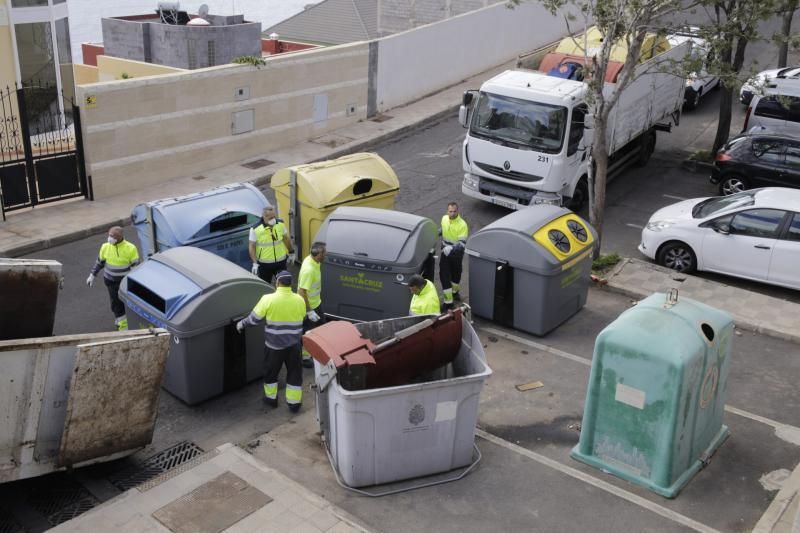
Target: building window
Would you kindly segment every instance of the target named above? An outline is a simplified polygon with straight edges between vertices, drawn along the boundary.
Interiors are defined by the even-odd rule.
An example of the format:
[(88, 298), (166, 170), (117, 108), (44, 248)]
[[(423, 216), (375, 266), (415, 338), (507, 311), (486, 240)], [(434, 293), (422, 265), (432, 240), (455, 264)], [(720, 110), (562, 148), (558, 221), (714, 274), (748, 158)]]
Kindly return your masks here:
[(210, 40), (207, 44), (207, 49), (208, 63), (208, 67), (215, 66), (216, 62), (215, 53), (215, 42)]
[(47, 6), (49, 1), (45, 0), (12, 0), (11, 4), (13, 8), (14, 7), (30, 7)]

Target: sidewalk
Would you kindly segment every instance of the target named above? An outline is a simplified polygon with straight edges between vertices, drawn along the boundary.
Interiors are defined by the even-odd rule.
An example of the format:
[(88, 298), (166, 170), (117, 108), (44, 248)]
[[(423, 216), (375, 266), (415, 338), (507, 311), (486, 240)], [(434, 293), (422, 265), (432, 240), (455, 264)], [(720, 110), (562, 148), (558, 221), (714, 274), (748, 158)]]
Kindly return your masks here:
[(607, 274), (607, 288), (637, 299), (643, 298), (655, 292), (667, 292), (673, 288), (678, 289), (679, 295), (697, 300), (730, 313), (739, 328), (754, 331), (800, 344), (800, 330), (797, 326), (797, 316), (798, 304), (690, 275), (684, 274), (644, 261), (629, 258), (623, 260)]
[(345, 512), (231, 444), (224, 444), (186, 465), (190, 468), (178, 468), (138, 487), (131, 489), (106, 503), (51, 530), (55, 532), (89, 532), (114, 530), (120, 532), (158, 532), (225, 531), (231, 533), (270, 532), (290, 531), (312, 533), (367, 533), (365, 529), (355, 523)]
[[(387, 140), (404, 134), (455, 112), (460, 104), (463, 90), (478, 88), (482, 82), (497, 73), (515, 66), (515, 60), (465, 80), (461, 83), (410, 104), (391, 110), (386, 114), (339, 129), (303, 143), (274, 150), (257, 157), (204, 172), (202, 176), (189, 176), (168, 181), (154, 188), (139, 190), (96, 201), (76, 200), (6, 214), (8, 220), (0, 223), (0, 257), (16, 257), (80, 239), (105, 230), (112, 225), (124, 225), (129, 222), (131, 209), (141, 202), (184, 195), (209, 189), (216, 186), (236, 182), (250, 182), (259, 186), (267, 183), (272, 174), (281, 168), (314, 161), (331, 159), (350, 153), (367, 150)], [(246, 168), (242, 164), (259, 159), (265, 159), (273, 163), (254, 170)]]

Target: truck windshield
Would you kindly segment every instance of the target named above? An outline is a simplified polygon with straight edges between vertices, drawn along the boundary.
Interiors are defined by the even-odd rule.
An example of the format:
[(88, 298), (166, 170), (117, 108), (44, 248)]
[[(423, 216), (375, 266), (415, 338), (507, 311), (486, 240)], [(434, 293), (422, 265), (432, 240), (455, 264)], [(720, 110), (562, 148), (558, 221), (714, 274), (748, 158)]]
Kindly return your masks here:
[(471, 126), (471, 133), (478, 137), (503, 144), (508, 143), (548, 153), (558, 153), (562, 146), (566, 122), (567, 111), (565, 107), (550, 105), (487, 93), (481, 93), (474, 111)]

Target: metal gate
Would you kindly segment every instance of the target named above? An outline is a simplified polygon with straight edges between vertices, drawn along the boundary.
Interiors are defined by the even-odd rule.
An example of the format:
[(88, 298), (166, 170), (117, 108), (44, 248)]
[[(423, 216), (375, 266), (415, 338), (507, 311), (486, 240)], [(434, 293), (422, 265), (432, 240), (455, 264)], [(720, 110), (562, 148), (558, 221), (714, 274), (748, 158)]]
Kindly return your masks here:
[(66, 114), (71, 114), (72, 122), (54, 104), (53, 94), (57, 95), (56, 89), (45, 87), (29, 87), (17, 88), (8, 87), (0, 90), (0, 210), (4, 221), (6, 212), (80, 196), (89, 197), (82, 145), (79, 108), (65, 98)]

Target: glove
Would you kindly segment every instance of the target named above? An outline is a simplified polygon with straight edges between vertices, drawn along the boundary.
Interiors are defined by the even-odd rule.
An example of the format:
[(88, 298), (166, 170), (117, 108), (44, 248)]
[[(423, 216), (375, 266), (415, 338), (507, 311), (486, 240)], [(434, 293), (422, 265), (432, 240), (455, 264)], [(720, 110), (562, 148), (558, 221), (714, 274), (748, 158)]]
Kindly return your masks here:
[(313, 310), (311, 310), (307, 312), (307, 317), (310, 321), (314, 322), (318, 322), (320, 320), (320, 316)]
[(287, 256), (287, 265), (295, 263), (296, 259), (296, 254), (293, 250), (292, 252), (289, 252)]
[(94, 282), (95, 276), (94, 274), (90, 274), (86, 280), (86, 284), (88, 287), (92, 287)]
[(445, 256), (449, 256), (453, 248), (453, 246), (449, 245), (447, 245), (443, 247), (442, 251)]
[(258, 274), (259, 266), (257, 262), (254, 262), (252, 265), (251, 272), (252, 274), (257, 276)]
[(237, 333), (242, 333), (244, 329), (244, 325), (242, 321), (239, 321), (236, 323), (236, 327)]

